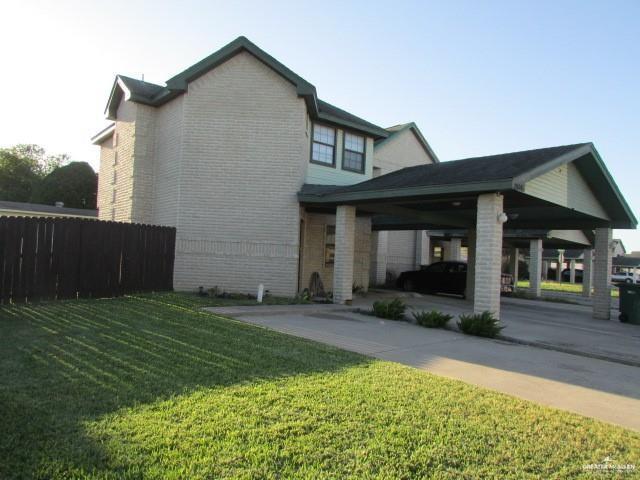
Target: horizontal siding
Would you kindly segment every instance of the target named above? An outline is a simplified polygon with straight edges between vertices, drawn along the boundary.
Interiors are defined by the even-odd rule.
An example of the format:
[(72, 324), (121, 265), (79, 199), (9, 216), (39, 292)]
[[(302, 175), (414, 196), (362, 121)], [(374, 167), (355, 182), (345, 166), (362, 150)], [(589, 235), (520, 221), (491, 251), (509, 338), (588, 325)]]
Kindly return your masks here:
[(526, 194), (569, 208), (574, 209), (582, 213), (605, 219), (609, 218), (606, 212), (574, 163), (569, 163), (544, 174), (526, 183), (524, 190)]
[(361, 182), (372, 178), (374, 153), (373, 144), (373, 139), (367, 138), (366, 145), (365, 172), (362, 174), (341, 169), (344, 132), (338, 128), (337, 133), (336, 162), (336, 167), (325, 166), (312, 163), (308, 164), (305, 182), (311, 184), (334, 185), (349, 185)]

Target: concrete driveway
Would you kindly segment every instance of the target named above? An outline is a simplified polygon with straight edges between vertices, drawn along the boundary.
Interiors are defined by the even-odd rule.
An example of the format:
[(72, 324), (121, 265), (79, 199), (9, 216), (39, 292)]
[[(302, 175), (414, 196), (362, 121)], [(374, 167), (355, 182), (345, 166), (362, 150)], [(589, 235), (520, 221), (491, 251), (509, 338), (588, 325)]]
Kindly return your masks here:
[[(612, 321), (607, 321), (592, 319), (592, 307), (544, 301), (527, 300), (503, 297), (501, 308), (501, 321), (505, 327), (502, 334), (512, 340), (523, 343), (622, 363), (640, 367), (640, 326), (618, 322), (618, 312), (612, 309)], [(444, 296), (407, 294), (403, 292), (381, 291), (380, 292), (355, 299), (354, 305), (364, 308), (370, 308), (375, 299), (402, 296), (409, 309), (422, 310), (438, 310), (457, 316), (462, 313), (470, 313), (473, 309), (472, 304), (458, 297)]]
[[(509, 342), (471, 337), (452, 331), (428, 329), (404, 322), (385, 321), (369, 316), (353, 312), (353, 308), (333, 305), (299, 305), (295, 306), (225, 307), (207, 310), (289, 334), (314, 340), (381, 359), (399, 362), (436, 374), (446, 376), (550, 406), (570, 411), (640, 431), (640, 367)], [(429, 301), (429, 306), (438, 301), (460, 307), (453, 299), (436, 296), (437, 300), (420, 298), (410, 300), (414, 304)], [(553, 321), (547, 310), (540, 313), (538, 322)], [(533, 336), (544, 325), (535, 323), (527, 335)], [(514, 321), (508, 328), (528, 330)], [(369, 297), (355, 303), (367, 305), (373, 299)], [(556, 316), (560, 316), (563, 308), (552, 308)], [(522, 314), (520, 322), (525, 322), (528, 314)], [(583, 331), (584, 336), (598, 332)]]

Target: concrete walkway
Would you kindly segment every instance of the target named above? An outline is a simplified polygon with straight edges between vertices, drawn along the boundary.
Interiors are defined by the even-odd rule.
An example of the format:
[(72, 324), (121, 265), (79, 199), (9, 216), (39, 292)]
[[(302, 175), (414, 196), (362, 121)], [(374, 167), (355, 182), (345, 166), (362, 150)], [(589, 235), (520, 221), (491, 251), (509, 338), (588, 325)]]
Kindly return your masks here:
[(211, 312), (232, 316), (241, 320), (289, 334), (314, 340), (381, 359), (399, 362), (436, 374), (446, 376), (550, 406), (570, 411), (640, 431), (640, 368), (612, 362), (502, 341), (469, 337), (457, 332), (428, 329), (404, 322), (386, 321), (354, 312), (349, 307), (330, 305), (302, 305), (294, 306), (209, 308)]

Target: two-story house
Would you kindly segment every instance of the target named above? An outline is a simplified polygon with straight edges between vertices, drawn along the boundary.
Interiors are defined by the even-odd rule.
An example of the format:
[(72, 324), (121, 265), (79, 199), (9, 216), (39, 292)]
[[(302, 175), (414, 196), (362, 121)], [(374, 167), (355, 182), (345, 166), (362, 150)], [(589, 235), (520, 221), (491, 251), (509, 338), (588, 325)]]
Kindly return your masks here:
[[(406, 166), (439, 161), (415, 123), (384, 129), (319, 99), (315, 87), (245, 38), (241, 37), (166, 82), (166, 87), (117, 75), (105, 113), (114, 123), (94, 137), (93, 142), (101, 147), (98, 201), (99, 219), (177, 226), (175, 289), (186, 290), (216, 285), (229, 291), (254, 292), (261, 282), (274, 294), (291, 295), (308, 286), (312, 273), (318, 272), (327, 290), (331, 290), (336, 216), (301, 207), (296, 196), (303, 184), (336, 185), (354, 184)], [(416, 232), (390, 232), (382, 245), (372, 250), (370, 217), (364, 215), (357, 218), (354, 284), (366, 289), (370, 282), (370, 262), (382, 268), (371, 270), (372, 280), (384, 284), (387, 269), (397, 274), (416, 265)]]
[[(100, 147), (99, 219), (173, 226), (177, 228), (174, 285), (178, 291), (217, 286), (228, 291), (254, 292), (260, 283), (277, 295), (294, 295), (319, 278), (338, 304), (350, 301), (355, 285), (367, 289), (370, 282), (381, 283), (390, 275), (428, 263), (433, 249), (426, 232), (454, 228), (457, 234), (447, 233), (449, 258), (459, 258), (463, 240), (467, 249), (466, 295), (476, 312), (489, 311), (499, 315), (503, 245), (516, 250), (509, 258), (519, 259), (518, 248), (528, 248), (532, 295), (540, 296), (543, 241), (548, 248), (583, 248), (586, 270), (593, 260), (594, 316), (607, 319), (610, 314), (611, 228), (634, 228), (638, 223), (592, 143), (573, 144), (440, 163), (416, 125), (410, 123), (384, 129), (319, 99), (315, 87), (242, 36), (206, 58), (166, 81), (164, 86), (117, 75), (105, 111), (112, 124), (92, 139)], [(583, 290), (591, 296), (591, 280)]]

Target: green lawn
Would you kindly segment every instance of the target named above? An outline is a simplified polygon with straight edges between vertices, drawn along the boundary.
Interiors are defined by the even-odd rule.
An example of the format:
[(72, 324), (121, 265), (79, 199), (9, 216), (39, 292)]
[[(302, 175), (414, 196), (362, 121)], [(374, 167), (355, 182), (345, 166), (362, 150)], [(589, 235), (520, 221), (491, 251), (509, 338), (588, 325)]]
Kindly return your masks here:
[(619, 463), (640, 463), (640, 434), (394, 364), (376, 360), (202, 312), (198, 308), (212, 301), (179, 293), (114, 299), (69, 301), (0, 308), (0, 478), (150, 478), (167, 479), (230, 478), (514, 478), (594, 478), (581, 467), (611, 456)]
[[(573, 293), (580, 294), (582, 293), (582, 284), (561, 283), (554, 281), (542, 281), (541, 286), (542, 290), (546, 290), (553, 291)], [(520, 288), (529, 288), (530, 284), (529, 280), (519, 280), (516, 285)], [(619, 290), (614, 287), (611, 291), (611, 296), (617, 298), (619, 295)]]

